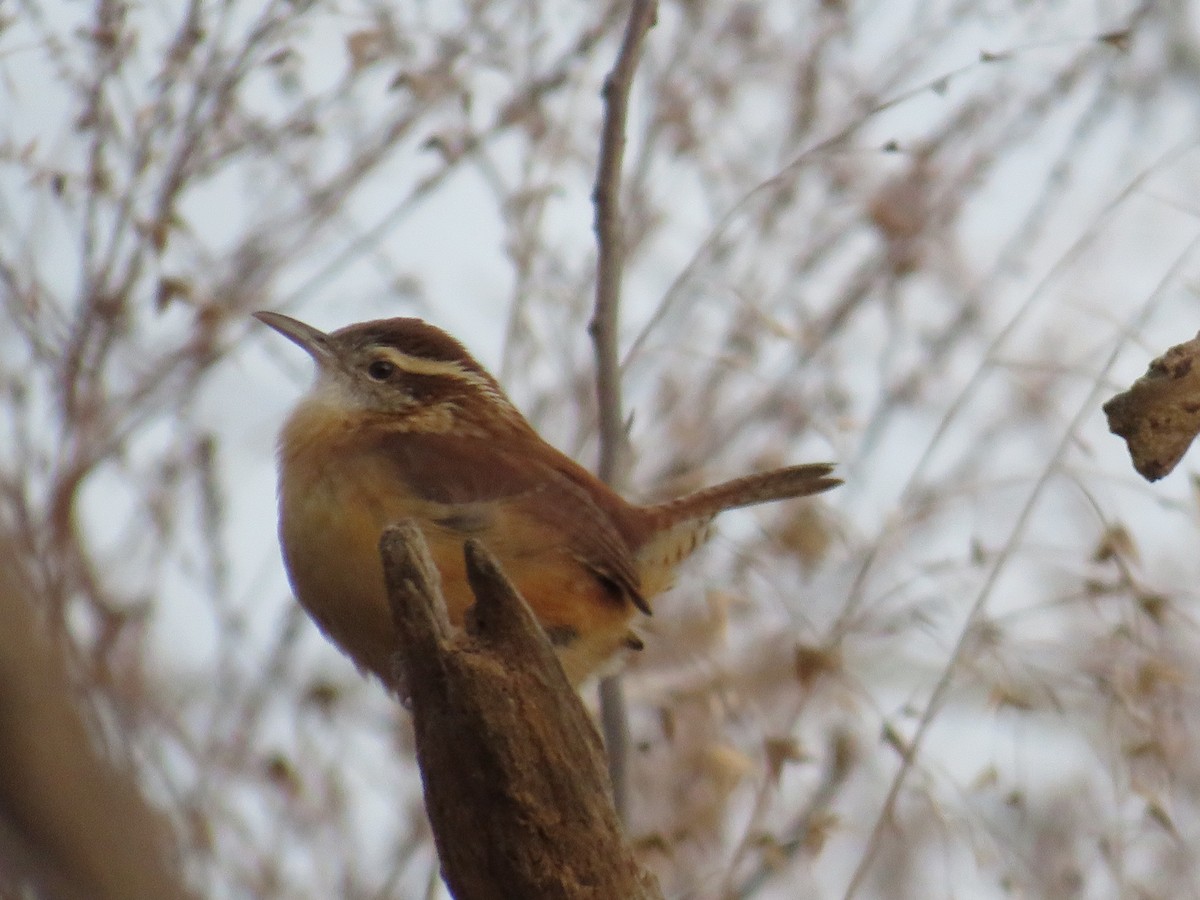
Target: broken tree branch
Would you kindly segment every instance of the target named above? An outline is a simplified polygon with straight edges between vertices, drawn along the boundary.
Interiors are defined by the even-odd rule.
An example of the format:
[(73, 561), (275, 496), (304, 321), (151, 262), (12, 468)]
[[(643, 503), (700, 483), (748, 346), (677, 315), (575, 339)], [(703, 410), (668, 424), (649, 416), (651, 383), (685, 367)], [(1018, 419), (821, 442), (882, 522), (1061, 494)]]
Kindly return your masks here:
[(400, 644), (405, 648), (398, 683), (411, 708), (427, 809), (447, 886), (458, 900), (625, 898), (632, 900), (662, 900), (655, 878), (641, 870), (625, 842), (613, 806), (602, 746), (591, 719), (568, 681), (540, 625), (490, 554), (474, 539), (465, 544), (467, 573), (476, 599), (462, 632), (451, 633), (436, 573), (418, 527), (407, 521), (386, 530), (380, 545), (390, 606)]

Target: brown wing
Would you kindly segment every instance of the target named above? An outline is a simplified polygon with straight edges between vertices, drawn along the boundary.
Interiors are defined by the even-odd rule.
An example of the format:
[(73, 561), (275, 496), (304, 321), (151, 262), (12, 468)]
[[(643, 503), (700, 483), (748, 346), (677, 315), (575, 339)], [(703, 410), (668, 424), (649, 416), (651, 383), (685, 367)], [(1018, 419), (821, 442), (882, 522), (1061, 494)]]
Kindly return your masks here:
[(628, 600), (647, 612), (630, 546), (632, 524), (622, 518), (623, 501), (566, 456), (544, 442), (532, 449), (523, 441), (521, 454), (511, 451), (501, 441), (441, 435), (396, 432), (382, 436), (378, 448), (415, 496), (448, 509), (439, 524), (465, 534), (485, 529), (498, 516), (517, 517), (533, 526), (532, 532), (547, 540), (546, 550), (562, 550), (572, 555), (616, 598)]

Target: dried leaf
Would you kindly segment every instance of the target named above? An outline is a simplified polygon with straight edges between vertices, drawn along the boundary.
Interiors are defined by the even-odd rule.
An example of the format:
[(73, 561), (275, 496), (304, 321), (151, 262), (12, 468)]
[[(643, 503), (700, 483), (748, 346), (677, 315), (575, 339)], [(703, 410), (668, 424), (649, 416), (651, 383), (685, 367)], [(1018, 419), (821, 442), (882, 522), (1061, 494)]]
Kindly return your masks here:
[(346, 45), (347, 53), (350, 58), (351, 71), (356, 74), (377, 61), (382, 57), (386, 44), (386, 37), (379, 29), (370, 29), (351, 32), (346, 38)]
[(1178, 839), (1180, 836), (1172, 819), (1161, 804), (1156, 801), (1152, 801), (1147, 804), (1146, 812), (1151, 821), (1156, 823), (1166, 831), (1174, 838)]
[(1137, 668), (1134, 685), (1137, 692), (1143, 696), (1153, 694), (1164, 687), (1173, 688), (1182, 687), (1188, 683), (1188, 676), (1178, 666), (1172, 665), (1160, 659), (1150, 659)]
[(659, 708), (659, 724), (665, 739), (669, 742), (674, 740), (676, 733), (676, 725), (675, 712), (670, 708), (665, 706)]
[(284, 47), (269, 55), (264, 61), (265, 65), (274, 67), (283, 65), (296, 59), (297, 55), (293, 49), (289, 47)]
[(990, 789), (996, 787), (999, 783), (999, 772), (994, 765), (987, 765), (971, 782), (968, 788), (972, 791), (980, 791)]
[(788, 854), (780, 845), (778, 840), (772, 835), (765, 833), (760, 833), (754, 836), (752, 843), (759, 852), (763, 865), (773, 871), (781, 870), (788, 860)]
[(769, 737), (764, 740), (764, 750), (767, 760), (769, 778), (776, 783), (783, 769), (787, 764), (804, 760), (806, 756), (799, 744), (794, 738), (785, 736), (781, 737)]
[(1107, 528), (1097, 545), (1092, 557), (1093, 562), (1101, 563), (1116, 559), (1123, 559), (1137, 561), (1139, 556), (1135, 543), (1131, 535), (1123, 525), (1118, 523)]
[(311, 705), (323, 714), (328, 715), (333, 713), (342, 696), (342, 690), (340, 686), (328, 680), (321, 679), (315, 681), (309, 685), (303, 696), (302, 701), (305, 705)]
[(881, 737), (884, 743), (892, 747), (902, 757), (907, 758), (911, 751), (911, 746), (906, 738), (901, 735), (890, 722), (885, 722), (881, 732)]
[(828, 839), (841, 821), (837, 814), (826, 811), (815, 814), (805, 834), (801, 845), (808, 855), (812, 857), (819, 855)]
[(798, 645), (794, 652), (793, 662), (795, 677), (805, 688), (811, 688), (822, 676), (841, 670), (841, 659), (839, 653), (834, 649), (802, 645)]
[(264, 775), (268, 781), (283, 793), (293, 798), (299, 795), (301, 788), (301, 782), (298, 774), (293, 765), (281, 754), (274, 754), (264, 763)]
[(1015, 685), (994, 685), (989, 694), (989, 704), (998, 709), (1006, 708), (1022, 712), (1029, 712), (1037, 709), (1037, 705), (1031, 693), (1027, 690)]
[(1137, 601), (1140, 610), (1157, 625), (1162, 625), (1164, 617), (1169, 601), (1167, 597), (1160, 594), (1150, 593), (1138, 596)]
[(1170, 473), (1185, 453), (1200, 429), (1200, 335), (1189, 341), (1172, 347), (1148, 366), (1147, 373), (1136, 381), (1129, 390), (1110, 399), (1104, 406), (1110, 431), (1126, 440), (1136, 470), (1148, 480), (1154, 481)]
[(163, 312), (176, 298), (185, 301), (190, 301), (192, 297), (192, 289), (190, 283), (181, 278), (168, 276), (164, 276), (159, 280), (156, 292), (154, 305), (157, 312)]
[(706, 748), (704, 754), (705, 769), (720, 795), (726, 795), (731, 791), (746, 777), (754, 771), (755, 763), (751, 757), (734, 747), (724, 744), (713, 743)]
[(806, 503), (794, 505), (794, 509), (785, 524), (776, 532), (778, 541), (789, 551), (794, 554), (801, 564), (808, 568), (815, 567), (824, 559), (832, 542), (832, 535), (827, 518), (819, 504)]
[(1129, 50), (1131, 42), (1132, 32), (1130, 29), (1125, 29), (1111, 32), (1098, 36), (1097, 40), (1102, 43), (1112, 46), (1120, 51), (1125, 52)]
[(631, 842), (634, 849), (639, 856), (644, 854), (657, 853), (667, 856), (672, 856), (673, 846), (668, 837), (659, 832), (652, 832), (637, 838)]

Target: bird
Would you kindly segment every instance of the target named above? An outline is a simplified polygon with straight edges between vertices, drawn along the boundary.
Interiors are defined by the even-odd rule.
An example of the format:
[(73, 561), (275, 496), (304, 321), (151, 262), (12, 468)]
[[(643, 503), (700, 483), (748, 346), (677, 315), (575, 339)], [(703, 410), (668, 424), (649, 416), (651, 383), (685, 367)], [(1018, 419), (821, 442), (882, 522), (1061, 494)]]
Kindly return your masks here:
[(631, 624), (639, 614), (651, 614), (652, 600), (670, 587), (681, 563), (709, 537), (712, 520), (723, 510), (820, 493), (841, 484), (829, 462), (797, 465), (746, 476), (664, 502), (642, 506), (628, 501), (542, 437), (511, 402), (495, 378), (450, 334), (419, 318), (401, 317), (356, 323), (327, 334), (290, 316), (263, 310), (254, 317), (303, 349), (316, 364), (316, 380), (282, 425), (278, 445), (279, 539), (293, 594), (323, 633), (361, 669), (394, 689), (399, 653), (388, 607), (378, 547), (383, 530), (402, 520), (415, 521), (429, 547), (452, 624), (461, 625), (473, 600), (464, 564), (464, 542), (473, 537), (491, 552), (543, 627), (570, 682), (577, 687), (625, 648), (642, 648)]

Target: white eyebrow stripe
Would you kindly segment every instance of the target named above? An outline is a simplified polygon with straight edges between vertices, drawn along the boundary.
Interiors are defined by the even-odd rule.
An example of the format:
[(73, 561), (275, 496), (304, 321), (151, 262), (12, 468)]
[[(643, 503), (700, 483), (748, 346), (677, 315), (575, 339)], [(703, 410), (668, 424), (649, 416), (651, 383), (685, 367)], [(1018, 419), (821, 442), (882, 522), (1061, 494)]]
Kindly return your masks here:
[(376, 349), (400, 369), (411, 374), (454, 378), (471, 385), (491, 397), (507, 405), (511, 405), (490, 379), (454, 360), (437, 360), (408, 354), (388, 346), (381, 346)]
[(459, 378), (470, 383), (482, 385), (487, 381), (455, 360), (436, 360), (404, 353), (394, 348), (385, 346), (376, 349), (402, 370), (413, 374)]

